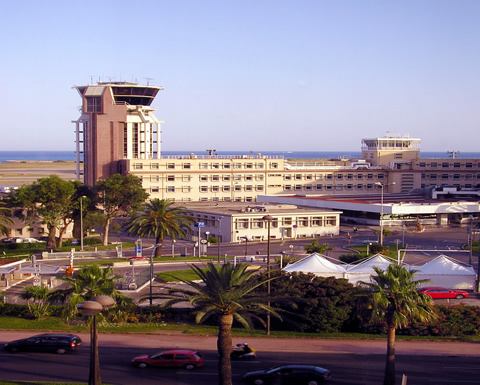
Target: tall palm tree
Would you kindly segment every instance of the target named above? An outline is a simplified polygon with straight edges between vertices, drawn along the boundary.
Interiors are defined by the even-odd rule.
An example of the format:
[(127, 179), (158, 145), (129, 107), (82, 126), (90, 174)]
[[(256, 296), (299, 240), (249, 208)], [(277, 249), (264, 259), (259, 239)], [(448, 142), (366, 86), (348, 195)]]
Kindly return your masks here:
[(428, 296), (417, 291), (418, 286), (430, 280), (414, 280), (416, 270), (409, 270), (402, 266), (395, 264), (391, 264), (386, 271), (376, 267), (374, 267), (376, 274), (371, 277), (373, 282), (360, 282), (360, 284), (369, 288), (372, 300), (372, 321), (385, 321), (387, 328), (387, 352), (384, 379), (384, 385), (395, 385), (395, 345), (396, 329), (400, 327), (407, 327), (411, 320), (427, 321), (436, 318), (432, 305), (432, 299)]
[[(134, 215), (123, 227), (128, 231), (129, 235), (134, 235), (144, 237), (154, 236), (157, 244), (161, 245), (166, 236), (176, 239), (180, 237), (184, 238), (190, 230), (191, 225), (195, 222), (195, 219), (187, 213), (183, 207), (174, 206), (174, 201), (167, 199), (160, 199), (156, 198), (148, 201), (144, 204), (143, 210)], [(161, 246), (155, 248), (155, 256), (162, 256)]]
[(68, 276), (59, 278), (68, 284), (67, 289), (59, 289), (50, 293), (50, 298), (51, 302), (61, 302), (66, 303), (63, 313), (65, 319), (68, 320), (77, 314), (77, 306), (82, 302), (90, 300), (98, 295), (107, 295), (116, 299), (122, 299), (119, 302), (125, 301), (125, 296), (121, 295), (115, 288), (115, 282), (118, 277), (115, 274), (112, 267), (101, 268), (97, 265), (93, 265), (83, 268), (75, 272), (73, 276), (69, 277)]
[(8, 216), (12, 211), (12, 209), (5, 207), (5, 203), (1, 201), (0, 202), (0, 234), (2, 234), (6, 236), (8, 236), (11, 228), (14, 224), (14, 221)]
[(217, 318), (218, 330), (217, 348), (219, 355), (218, 375), (219, 374), (219, 385), (232, 385), (230, 356), (232, 345), (232, 327), (234, 319), (246, 328), (251, 328), (253, 319), (257, 319), (265, 326), (265, 322), (256, 314), (271, 313), (280, 319), (280, 315), (267, 305), (269, 298), (263, 293), (254, 290), (269, 280), (263, 279), (252, 279), (258, 270), (254, 269), (246, 271), (249, 265), (245, 264), (234, 265), (229, 262), (219, 266), (209, 262), (203, 268), (192, 264), (191, 267), (198, 276), (202, 282), (182, 281), (190, 287), (187, 289), (177, 288), (169, 290), (169, 294), (157, 297), (164, 298), (170, 298), (162, 305), (167, 308), (177, 303), (187, 301), (194, 307), (196, 314), (196, 323), (202, 323), (212, 316)]

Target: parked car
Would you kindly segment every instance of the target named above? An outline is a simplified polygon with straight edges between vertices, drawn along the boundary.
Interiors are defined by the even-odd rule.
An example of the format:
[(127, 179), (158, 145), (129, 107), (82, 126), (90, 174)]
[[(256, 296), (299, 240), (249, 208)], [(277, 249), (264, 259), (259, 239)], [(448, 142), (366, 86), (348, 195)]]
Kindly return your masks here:
[(246, 373), (243, 378), (246, 382), (256, 385), (264, 385), (281, 383), (287, 385), (316, 385), (330, 380), (331, 376), (331, 372), (327, 369), (312, 365), (282, 365), (271, 369), (254, 371)]
[(204, 358), (198, 351), (190, 350), (169, 350), (151, 355), (141, 355), (132, 359), (132, 364), (137, 367), (144, 368), (149, 366), (156, 367), (161, 367), (184, 368), (190, 370), (196, 368), (204, 367)]
[(420, 292), (425, 294), (429, 296), (434, 299), (460, 299), (469, 297), (469, 293), (465, 291), (461, 290), (448, 289), (440, 287), (426, 287), (419, 290)]
[(4, 344), (4, 349), (10, 352), (24, 351), (37, 352), (54, 352), (60, 354), (70, 351), (75, 351), (79, 349), (83, 341), (77, 335), (69, 334), (41, 334), (26, 338), (17, 340)]

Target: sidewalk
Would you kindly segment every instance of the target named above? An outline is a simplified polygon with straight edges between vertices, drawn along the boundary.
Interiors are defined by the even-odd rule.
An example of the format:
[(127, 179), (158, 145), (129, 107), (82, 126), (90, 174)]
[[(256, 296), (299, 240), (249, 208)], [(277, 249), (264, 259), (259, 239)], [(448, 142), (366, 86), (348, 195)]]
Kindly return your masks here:
[[(386, 354), (386, 339), (370, 340), (358, 340), (313, 338), (233, 337), (233, 344), (247, 342), (258, 351), (304, 353), (312, 352), (319, 353), (368, 355), (369, 354)], [(168, 333), (166, 330), (164, 335), (161, 331), (157, 334), (113, 334), (99, 333), (99, 346), (114, 346), (164, 349), (171, 348), (180, 348), (216, 351), (217, 336), (207, 336), (185, 335), (178, 333)], [(480, 342), (417, 341), (396, 340), (396, 355), (437, 355), (460, 356), (475, 356), (479, 355)], [(26, 331), (0, 331), (0, 340), (4, 342), (27, 337), (38, 333)], [(88, 333), (79, 333), (85, 345), (89, 345), (90, 337)]]

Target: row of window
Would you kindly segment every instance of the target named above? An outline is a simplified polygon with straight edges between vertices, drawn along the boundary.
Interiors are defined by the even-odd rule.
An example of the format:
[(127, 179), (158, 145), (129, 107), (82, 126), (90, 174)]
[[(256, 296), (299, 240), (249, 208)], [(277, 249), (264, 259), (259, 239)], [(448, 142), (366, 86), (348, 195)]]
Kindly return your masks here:
[(472, 162), (467, 162), (463, 163), (459, 162), (429, 162), (431, 163), (423, 162), (419, 162), (417, 167), (426, 168), (424, 167), (437, 168), (467, 168), (480, 167), (480, 163), (476, 164)]
[(423, 179), (472, 179), (477, 178), (475, 179), (480, 179), (480, 174), (476, 174), (476, 175), (470, 173), (466, 174), (437, 174), (434, 173), (430, 174), (422, 174), (421, 177)]
[(285, 174), (283, 178), (285, 180), (320, 180), (324, 179), (327, 180), (331, 180), (335, 179), (337, 180), (370, 179), (384, 179), (385, 177), (383, 173), (379, 174), (367, 173), (359, 173), (355, 174), (351, 173), (346, 174), (340, 173), (336, 174), (330, 173), (325, 174)]
[[(222, 175), (224, 176), (216, 175), (200, 175), (198, 180), (205, 182), (209, 180), (214, 181), (231, 181), (233, 176), (229, 175)], [(264, 180), (264, 176), (263, 174), (260, 174), (256, 175), (234, 175), (232, 180), (239, 181), (243, 180), (248, 181), (254, 181), (252, 180), (262, 181)]]
[[(269, 223), (272, 228), (276, 228), (280, 226), (313, 227), (327, 227), (336, 226), (336, 216), (300, 216), (295, 218), (291, 217), (275, 218)], [(250, 229), (263, 228), (267, 226), (266, 222), (264, 220), (256, 218), (237, 218), (234, 223), (234, 229)]]
[(433, 186), (438, 187), (438, 186), (443, 187), (447, 187), (464, 188), (468, 189), (472, 188), (476, 188), (480, 187), (478, 185), (468, 184), (468, 183), (463, 185), (457, 184), (434, 184), (435, 183), (428, 184), (422, 183), (420, 188), (424, 188)]
[[(298, 191), (302, 190), (309, 191), (317, 190), (318, 191), (325, 190), (329, 191), (330, 190), (368, 190), (377, 189), (381, 188), (373, 183), (367, 184), (309, 184), (303, 185), (299, 184), (295, 185), (291, 185), (287, 184), (283, 186), (283, 191)], [(238, 185), (232, 186), (228, 185), (220, 186), (218, 185), (212, 186), (205, 185), (198, 188), (201, 193), (216, 192), (229, 192), (233, 191), (238, 192), (246, 191), (247, 192), (254, 191), (261, 192), (265, 189), (264, 185)], [(192, 192), (192, 186), (186, 186), (178, 187), (172, 186), (166, 186), (166, 192), (171, 193), (179, 192), (188, 193)], [(162, 189), (158, 186), (153, 186), (149, 188), (151, 193), (158, 193)], [(269, 185), (269, 188), (281, 188), (282, 186), (278, 185)]]
[(308, 190), (306, 191), (315, 190), (355, 190), (353, 189), (361, 190), (365, 189), (370, 190), (375, 188), (379, 189), (382, 187), (377, 186), (373, 183), (366, 184), (318, 184), (312, 185), (314, 184), (298, 185), (283, 185), (283, 189), (287, 191), (294, 190), (298, 191), (299, 190)]
[[(372, 174), (335, 174), (337, 175), (329, 174), (324, 175), (322, 174), (295, 174), (293, 175), (287, 174), (282, 178), (285, 180), (322, 180), (323, 178), (326, 180), (351, 180), (355, 179), (360, 180), (366, 179), (371, 180), (380, 180), (384, 179), (384, 174), (380, 174), (376, 175)], [(240, 175), (242, 174), (234, 175), (215, 175), (200, 175), (198, 180), (202, 182), (213, 181), (232, 181), (230, 180), (239, 181), (254, 181), (252, 180), (261, 181), (265, 179), (263, 174), (251, 175), (253, 174)], [(165, 179), (169, 182), (174, 182), (179, 179), (183, 182), (190, 182), (193, 176), (189, 175), (183, 175), (179, 176), (173, 175), (167, 175)], [(163, 178), (159, 175), (151, 175), (149, 178), (151, 182), (159, 182)], [(139, 176), (143, 179), (149, 177), (145, 176)], [(270, 174), (269, 177), (276, 176), (281, 176)]]
[[(199, 163), (199, 169), (203, 170), (216, 169), (265, 169), (265, 162), (225, 162), (223, 163)], [(133, 163), (133, 169), (138, 170), (148, 169), (155, 170), (160, 170), (160, 163), (152, 162), (154, 163), (145, 164), (141, 162)], [(166, 170), (181, 169), (192, 169), (194, 165), (190, 162), (182, 162), (181, 164), (172, 162), (166, 164)], [(271, 170), (272, 169), (279, 169), (279, 162), (271, 162), (269, 166)]]

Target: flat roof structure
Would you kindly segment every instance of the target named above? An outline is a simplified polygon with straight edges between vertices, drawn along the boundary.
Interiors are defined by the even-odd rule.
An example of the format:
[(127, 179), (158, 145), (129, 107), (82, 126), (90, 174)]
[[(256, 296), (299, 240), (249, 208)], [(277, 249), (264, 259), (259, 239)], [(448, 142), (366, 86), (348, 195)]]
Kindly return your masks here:
[(182, 202), (178, 204), (184, 208), (196, 219), (197, 234), (193, 234), (193, 240), (203, 239), (201, 234), (209, 234), (213, 237), (220, 238), (222, 242), (236, 242), (267, 239), (267, 221), (263, 218), (267, 215), (271, 217), (270, 239), (278, 239), (312, 237), (330, 235), (335, 235), (339, 233), (340, 211), (310, 207), (302, 207), (295, 204), (264, 204), (236, 202)]
[(292, 204), (323, 209), (341, 210), (345, 217), (354, 217), (358, 219), (374, 220), (372, 224), (378, 223), (381, 214), (393, 224), (398, 219), (400, 224), (405, 220), (417, 220), (435, 217), (437, 221), (442, 223), (453, 216), (458, 217), (459, 222), (465, 216), (477, 214), (480, 209), (479, 201), (475, 199), (460, 200), (453, 198), (439, 200), (428, 198), (422, 195), (408, 194), (390, 194), (384, 193), (382, 206), (382, 194), (371, 195), (373, 194), (339, 195), (332, 196), (322, 195), (306, 195), (258, 196), (258, 202), (264, 202), (282, 204)]

